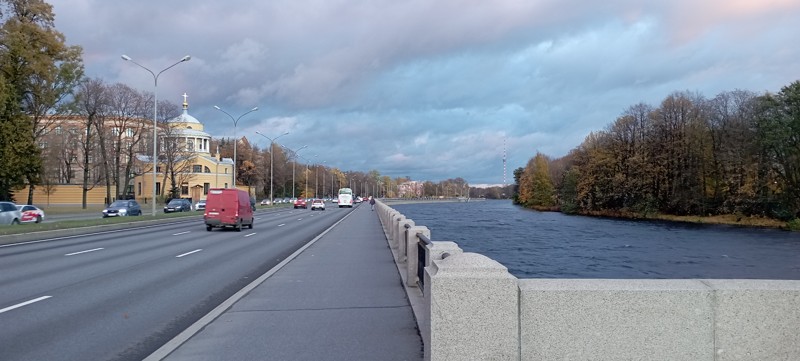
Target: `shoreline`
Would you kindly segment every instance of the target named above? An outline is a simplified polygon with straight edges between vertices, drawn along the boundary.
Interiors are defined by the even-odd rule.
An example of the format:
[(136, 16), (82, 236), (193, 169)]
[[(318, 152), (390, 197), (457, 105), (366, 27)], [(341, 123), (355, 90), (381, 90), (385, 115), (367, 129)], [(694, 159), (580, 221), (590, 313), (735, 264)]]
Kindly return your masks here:
[[(793, 225), (793, 222), (786, 222), (771, 218), (750, 216), (744, 216), (732, 214), (709, 216), (699, 216), (695, 215), (687, 216), (682, 216), (665, 214), (643, 215), (636, 213), (621, 211), (594, 211), (592, 212), (581, 212), (575, 213), (575, 215), (636, 220), (655, 220), (677, 222), (700, 224), (717, 225), (725, 225), (739, 227), (779, 229), (789, 231), (800, 231), (800, 225)], [(534, 207), (529, 209), (540, 211), (562, 212), (556, 207)]]

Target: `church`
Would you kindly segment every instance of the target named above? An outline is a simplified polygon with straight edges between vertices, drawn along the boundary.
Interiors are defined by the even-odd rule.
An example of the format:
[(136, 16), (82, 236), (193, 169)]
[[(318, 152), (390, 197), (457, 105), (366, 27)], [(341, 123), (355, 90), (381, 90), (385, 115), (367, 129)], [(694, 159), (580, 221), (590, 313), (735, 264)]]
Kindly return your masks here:
[[(162, 187), (173, 187), (173, 181), (179, 198), (189, 198), (194, 202), (206, 198), (209, 188), (230, 188), (233, 184), (233, 160), (229, 158), (220, 158), (218, 148), (213, 157), (211, 151), (211, 135), (205, 132), (203, 124), (188, 113), (188, 95), (184, 94), (183, 109), (182, 114), (168, 121), (169, 129), (165, 131), (158, 159), (158, 166), (156, 170), (156, 193), (169, 197), (169, 188), (162, 193)], [(152, 155), (139, 154), (137, 160), (141, 165), (138, 169), (145, 169), (149, 171), (138, 174), (133, 180), (135, 199), (141, 203), (149, 203), (152, 198), (153, 186)]]

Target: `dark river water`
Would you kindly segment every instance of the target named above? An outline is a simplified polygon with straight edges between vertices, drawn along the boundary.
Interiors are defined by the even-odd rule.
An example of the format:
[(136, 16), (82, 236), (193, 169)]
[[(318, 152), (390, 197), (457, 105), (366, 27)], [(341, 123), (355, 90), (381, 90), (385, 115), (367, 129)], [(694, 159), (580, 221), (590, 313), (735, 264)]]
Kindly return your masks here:
[(509, 201), (478, 201), (466, 203), (430, 203), (389, 205), (419, 225), (429, 227), (432, 241), (454, 241), (466, 252), (482, 253), (508, 267), (510, 273), (520, 278), (670, 278), (781, 279), (800, 280), (800, 233), (768, 229), (759, 229), (654, 221), (624, 220), (565, 215), (560, 213), (531, 211), (514, 205)]

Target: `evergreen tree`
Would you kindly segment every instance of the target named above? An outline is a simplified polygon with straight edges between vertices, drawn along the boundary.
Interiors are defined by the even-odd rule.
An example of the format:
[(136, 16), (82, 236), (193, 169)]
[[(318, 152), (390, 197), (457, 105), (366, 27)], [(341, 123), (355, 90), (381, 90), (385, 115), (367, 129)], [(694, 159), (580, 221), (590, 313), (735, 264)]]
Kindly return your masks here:
[[(54, 29), (54, 16), (51, 5), (41, 0), (0, 0), (0, 94), (0, 151), (3, 161), (0, 165), (0, 199), (10, 200), (12, 191), (27, 184), (34, 186), (40, 183), (42, 167), (41, 152), (36, 139), (47, 127), (40, 123), (72, 89), (76, 81), (82, 76), (81, 48), (65, 46), (65, 36)], [(30, 194), (27, 202), (32, 202)]]

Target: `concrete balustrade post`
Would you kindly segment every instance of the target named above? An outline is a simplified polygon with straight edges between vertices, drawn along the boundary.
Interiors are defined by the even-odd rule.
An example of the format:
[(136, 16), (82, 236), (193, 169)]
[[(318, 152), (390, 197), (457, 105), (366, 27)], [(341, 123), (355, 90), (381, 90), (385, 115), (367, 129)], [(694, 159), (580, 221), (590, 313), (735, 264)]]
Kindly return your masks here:
[(390, 233), (389, 231), (392, 217), (397, 213), (397, 212), (390, 208), (389, 208), (386, 213), (385, 218), (386, 219), (382, 220), (382, 224), (384, 231), (389, 239), (391, 245), (391, 240)]
[(406, 219), (405, 215), (399, 214), (394, 218), (394, 220), (392, 224), (392, 230), (391, 228), (392, 234), (393, 244), (395, 244), (396, 248), (400, 248), (401, 244), (400, 243), (401, 238), (400, 237), (399, 228), (398, 228), (401, 221)]
[(400, 243), (398, 251), (398, 263), (407, 263), (408, 247), (408, 240), (409, 234), (406, 227), (411, 227), (415, 226), (415, 222), (410, 219), (403, 219), (398, 225), (398, 232)]
[(413, 226), (408, 229), (407, 248), (407, 272), (406, 285), (410, 287), (417, 287), (418, 275), (417, 277), (418, 254), (417, 243), (418, 245), (419, 239), (418, 234), (422, 234), (430, 239), (431, 232), (427, 227), (421, 226)]
[(438, 260), (432, 260), (425, 273), (424, 312), (428, 314), (423, 319), (421, 330), (425, 347), (425, 359), (434, 361), (443, 360), (519, 360), (519, 290), (516, 277), (509, 274), (506, 267), (488, 257), (475, 253), (460, 253)]
[(391, 217), (388, 226), (388, 232), (390, 240), (390, 245), (393, 250), (397, 250), (399, 242), (398, 238), (396, 236), (396, 230), (399, 219), (404, 219), (404, 216), (398, 212), (394, 212)]

